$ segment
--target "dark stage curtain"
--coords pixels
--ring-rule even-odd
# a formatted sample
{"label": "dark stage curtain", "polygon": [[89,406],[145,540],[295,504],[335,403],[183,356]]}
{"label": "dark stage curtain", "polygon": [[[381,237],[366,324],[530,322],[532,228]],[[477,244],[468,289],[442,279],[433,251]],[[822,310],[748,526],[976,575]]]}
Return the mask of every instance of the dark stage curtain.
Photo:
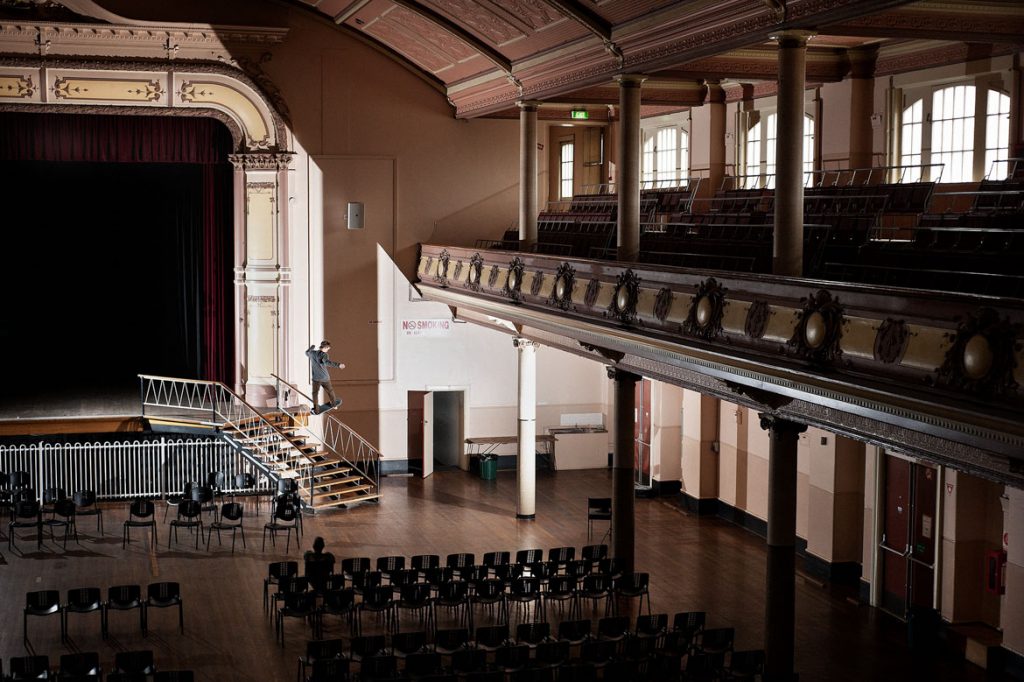
{"label": "dark stage curtain", "polygon": [[[53,235],[49,242],[24,236],[4,238],[9,247],[25,247],[17,257],[38,260],[29,272],[48,272],[49,263],[60,262],[75,268],[74,248],[84,248],[76,233],[91,229],[108,254],[96,253],[93,258],[117,260],[129,283],[144,270],[163,282],[160,291],[149,289],[146,314],[161,318],[150,326],[155,337],[150,346],[161,357],[130,352],[125,362],[149,362],[132,370],[142,372],[175,371],[199,378],[233,382],[233,203],[232,168],[226,159],[233,149],[228,129],[213,119],[148,116],[0,113],[0,166],[10,181],[0,192],[9,201],[22,200],[25,210],[17,229],[30,230],[33,222]],[[112,218],[131,210],[133,222],[115,230]],[[98,273],[81,272],[75,283],[86,289]],[[60,197],[80,203],[70,213]],[[124,291],[125,300],[133,300],[141,294]],[[138,196],[148,196],[150,203],[141,207]],[[114,170],[114,164],[125,164],[123,174]],[[30,183],[17,176],[23,173],[35,179]],[[109,285],[109,277],[102,278],[101,288]]]}
{"label": "dark stage curtain", "polygon": [[42,161],[140,163],[226,164],[232,143],[226,128],[215,119],[147,116],[13,113],[2,113],[0,117],[0,161]]}

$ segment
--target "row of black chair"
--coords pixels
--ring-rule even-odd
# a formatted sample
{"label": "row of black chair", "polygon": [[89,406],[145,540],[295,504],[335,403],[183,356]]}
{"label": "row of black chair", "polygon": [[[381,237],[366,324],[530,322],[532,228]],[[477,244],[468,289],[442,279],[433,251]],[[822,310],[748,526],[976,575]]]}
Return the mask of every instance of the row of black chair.
{"label": "row of black chair", "polygon": [[179,611],[179,630],[184,633],[183,603],[179,582],[158,582],[149,584],[144,599],[140,585],[124,585],[110,587],[107,592],[107,600],[102,600],[100,589],[94,587],[70,589],[66,591],[66,599],[62,604],[59,590],[45,590],[26,593],[26,605],[23,612],[23,640],[28,643],[27,625],[29,616],[43,616],[56,615],[60,617],[62,641],[67,639],[68,614],[99,613],[101,637],[106,638],[109,632],[109,615],[111,611],[139,610],[140,630],[144,635],[148,633],[148,609],[153,608],[164,608],[177,607]]}
{"label": "row of black chair", "polygon": [[[763,672],[763,651],[733,651],[734,632],[732,628],[704,629],[704,612],[677,613],[671,630],[667,626],[667,613],[638,618],[635,629],[630,629],[628,618],[604,618],[592,634],[590,620],[561,622],[554,637],[549,622],[520,623],[512,639],[507,625],[476,628],[475,632],[465,628],[439,630],[431,640],[426,631],[352,637],[347,651],[342,639],[315,640],[307,642],[305,655],[298,658],[298,680],[322,680],[347,679],[352,663],[359,663],[361,679],[433,679],[437,676],[466,679],[504,679],[504,675],[527,671],[552,673],[547,679],[596,679],[598,670],[604,670],[604,680],[697,680],[754,679]],[[306,668],[313,667],[313,675],[306,677]]]}
{"label": "row of black chair", "polygon": [[54,679],[64,682],[101,682],[104,678],[109,682],[145,682],[151,679],[155,682],[193,682],[195,673],[186,670],[158,671],[155,666],[153,652],[149,650],[116,652],[112,670],[104,676],[99,654],[95,652],[81,652],[61,655],[57,669],[51,669],[49,656],[37,655],[11,658],[9,675],[1,676],[4,680],[27,680]]}

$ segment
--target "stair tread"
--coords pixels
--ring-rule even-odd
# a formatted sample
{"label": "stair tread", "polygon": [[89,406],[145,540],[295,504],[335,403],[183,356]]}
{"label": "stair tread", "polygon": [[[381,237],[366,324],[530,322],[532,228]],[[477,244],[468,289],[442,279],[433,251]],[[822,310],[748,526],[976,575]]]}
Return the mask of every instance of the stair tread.
{"label": "stair tread", "polygon": [[368,483],[366,484],[346,487],[335,491],[320,493],[314,493],[313,496],[314,503],[317,501],[325,498],[346,495],[350,495],[354,493],[360,493],[364,491],[374,489],[373,484]]}
{"label": "stair tread", "polygon": [[349,483],[354,483],[360,481],[365,480],[363,476],[358,474],[353,476],[347,476],[340,478],[333,479],[325,481],[321,481],[313,483],[313,488],[315,489],[339,485],[345,485]]}
{"label": "stair tread", "polygon": [[371,494],[356,498],[339,500],[330,500],[317,505],[317,509],[326,509],[343,505],[375,500],[380,498],[381,494]]}

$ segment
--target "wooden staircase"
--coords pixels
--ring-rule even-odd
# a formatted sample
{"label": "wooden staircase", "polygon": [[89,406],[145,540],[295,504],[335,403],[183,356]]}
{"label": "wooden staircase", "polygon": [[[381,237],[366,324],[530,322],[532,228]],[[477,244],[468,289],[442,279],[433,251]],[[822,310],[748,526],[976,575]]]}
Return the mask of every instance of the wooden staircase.
{"label": "wooden staircase", "polygon": [[273,412],[240,420],[225,426],[224,431],[256,456],[282,478],[294,479],[298,482],[300,500],[315,510],[341,507],[379,499],[380,494],[375,483],[339,455],[329,450],[324,443],[320,442],[289,412]]}

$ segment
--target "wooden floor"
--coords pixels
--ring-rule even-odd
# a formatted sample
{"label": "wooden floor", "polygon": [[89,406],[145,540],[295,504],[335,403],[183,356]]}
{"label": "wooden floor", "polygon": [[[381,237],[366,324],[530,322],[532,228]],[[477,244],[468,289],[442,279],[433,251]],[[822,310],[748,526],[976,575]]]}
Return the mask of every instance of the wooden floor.
{"label": "wooden floor", "polygon": [[[71,643],[60,644],[58,617],[30,618],[30,648],[56,662],[62,652],[97,651],[108,670],[118,650],[153,649],[159,668],[194,668],[200,680],[294,679],[297,654],[303,651],[309,630],[299,621],[286,622],[286,646],[282,649],[274,640],[273,626],[262,612],[261,593],[268,562],[284,558],[283,541],[275,551],[260,552],[263,519],[247,518],[248,548],[231,555],[228,547],[194,550],[189,539],[167,550],[167,528],[158,505],[159,546],[155,552],[139,531],[127,551],[121,548],[122,505],[112,505],[106,514],[107,535],[97,538],[91,518],[82,521],[81,545],[69,545],[66,551],[47,540],[38,552],[33,539],[19,535],[20,554],[12,555],[3,543],[5,562],[0,568],[0,602],[4,609],[0,651],[5,672],[10,657],[26,654],[21,631],[21,609],[27,591],[95,587],[172,580],[182,582],[185,603],[186,633],[179,636],[175,613],[169,609],[151,612],[149,637],[140,636],[137,617],[130,613],[112,613],[110,639],[101,640],[96,614],[70,616]],[[340,561],[342,557],[476,552],[586,544],[585,497],[611,494],[609,471],[538,472],[537,520],[515,521],[515,472],[501,472],[493,483],[459,472],[441,472],[429,479],[385,478],[383,502],[306,518],[303,551],[320,534]],[[762,647],[765,553],[762,539],[723,521],[688,515],[667,499],[637,500],[637,569],[649,572],[654,612],[708,611],[708,627],[735,626],[737,649]],[[876,610],[855,604],[802,577],[797,584],[797,668],[803,680],[985,680],[981,669],[951,660],[915,659],[906,647],[906,626]],[[335,619],[330,620],[327,636],[348,635]],[[293,544],[291,558],[301,559]]]}

